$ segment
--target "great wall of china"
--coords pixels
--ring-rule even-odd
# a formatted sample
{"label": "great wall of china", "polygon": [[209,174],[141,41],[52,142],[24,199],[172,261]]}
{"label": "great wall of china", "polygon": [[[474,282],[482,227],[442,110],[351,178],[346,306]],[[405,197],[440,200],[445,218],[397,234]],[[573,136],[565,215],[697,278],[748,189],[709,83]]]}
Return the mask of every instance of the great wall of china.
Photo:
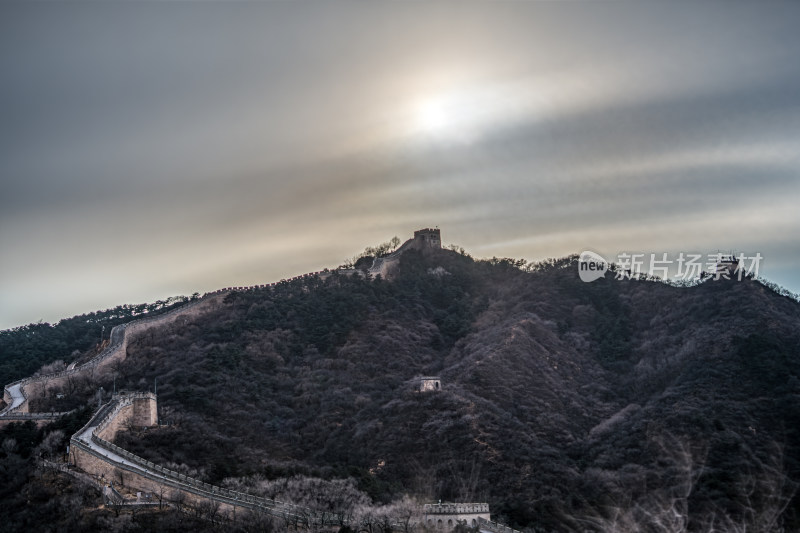
{"label": "great wall of china", "polygon": [[[237,509],[278,518],[295,529],[312,526],[331,527],[347,525],[348,517],[227,489],[169,470],[133,454],[111,443],[117,432],[125,428],[156,426],[158,420],[156,395],[148,392],[117,393],[94,414],[90,421],[70,438],[69,464],[95,476],[118,500],[123,497],[112,486],[115,479],[127,487],[162,495],[167,491],[170,500],[197,504],[204,501],[216,503],[221,511],[235,515]],[[199,315],[216,306],[230,292],[267,289],[298,280],[329,277],[336,272],[342,275],[362,275],[361,270],[341,269],[336,271],[317,271],[272,283],[245,287],[229,287],[217,290],[162,314],[140,318],[113,328],[109,337],[109,345],[86,363],[57,373],[25,378],[4,386],[3,398],[6,405],[0,412],[0,424],[30,420],[42,425],[68,413],[29,413],[29,397],[37,393],[45,394],[50,387],[62,386],[72,377],[87,373],[98,376],[110,370],[113,364],[126,358],[128,343],[136,336],[148,330],[186,321],[189,317]],[[429,504],[420,508],[414,523],[437,529],[451,529],[460,522],[488,533],[519,533],[506,526],[490,521],[488,503],[469,504]],[[415,237],[384,258],[376,258],[368,273],[385,275],[404,250],[411,248],[439,246],[439,229],[415,231]]]}
{"label": "great wall of china", "polygon": [[112,442],[117,432],[131,426],[144,427],[156,425],[157,398],[154,393],[122,393],[115,396],[96,413],[89,422],[70,439],[70,462],[77,467],[110,483],[116,480],[118,484],[161,495],[166,491],[169,500],[180,501],[190,505],[206,500],[220,504],[222,513],[235,513],[238,508],[277,517],[288,523],[304,526],[315,525],[336,525],[342,523],[330,513],[320,513],[312,509],[222,488],[162,467],[116,446]]}
{"label": "great wall of china", "polygon": [[36,391],[32,390],[38,385],[43,394],[49,387],[64,386],[71,377],[83,374],[99,375],[108,370],[114,363],[125,358],[128,344],[133,337],[151,328],[165,325],[187,315],[200,314],[204,309],[213,305],[226,291],[217,291],[162,314],[150,317],[145,317],[114,327],[110,334],[108,346],[91,360],[80,366],[55,373],[25,378],[4,386],[3,396],[6,406],[0,413],[0,421],[27,419],[44,420],[54,418],[52,413],[30,413],[28,397]]}
{"label": "great wall of china", "polygon": [[[135,455],[113,444],[114,437],[121,428],[154,426],[157,422],[157,401],[154,393],[127,393],[114,395],[108,403],[104,404],[86,425],[71,437],[69,459],[72,465],[90,474],[105,484],[124,479],[124,485],[157,494],[169,490],[169,498],[191,504],[209,500],[220,505],[220,511],[235,514],[237,509],[273,516],[297,527],[342,525],[342,517],[335,518],[332,513],[322,512],[295,505],[222,488],[162,467]],[[321,270],[272,283],[246,287],[228,287],[205,294],[201,297],[162,314],[140,318],[113,328],[109,337],[109,345],[89,361],[79,366],[55,373],[25,378],[4,386],[3,398],[7,406],[0,412],[0,424],[31,420],[41,425],[52,421],[68,413],[29,413],[29,398],[52,387],[62,386],[70,377],[90,373],[97,376],[109,370],[114,363],[125,359],[129,342],[135,337],[152,328],[159,328],[200,314],[219,304],[224,297],[231,292],[274,288],[281,284],[305,279],[329,277],[333,272]],[[341,275],[354,274],[355,270],[340,270]]]}
{"label": "great wall of china", "polygon": [[[272,283],[245,287],[228,287],[204,294],[203,296],[169,311],[153,316],[143,317],[114,327],[110,333],[108,346],[89,361],[79,366],[55,373],[25,378],[4,386],[3,399],[7,406],[0,411],[0,422],[15,420],[51,420],[67,413],[30,413],[28,397],[37,384],[45,389],[58,386],[63,386],[70,377],[90,373],[101,373],[110,368],[113,363],[125,359],[128,344],[133,337],[151,328],[156,328],[189,316],[201,314],[203,310],[215,305],[230,292],[255,290],[273,288],[281,284],[316,277],[325,278],[333,274],[333,271],[317,271]],[[354,274],[356,270],[339,270],[341,274]]]}

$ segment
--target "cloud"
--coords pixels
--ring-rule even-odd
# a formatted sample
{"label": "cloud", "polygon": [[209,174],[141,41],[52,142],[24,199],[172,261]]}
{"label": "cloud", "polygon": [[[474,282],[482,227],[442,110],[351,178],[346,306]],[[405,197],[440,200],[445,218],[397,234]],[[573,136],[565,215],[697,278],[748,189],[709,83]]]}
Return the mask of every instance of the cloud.
{"label": "cloud", "polygon": [[[782,283],[800,290],[800,279],[787,266],[800,260],[792,232],[798,226],[791,199],[797,197],[800,75],[793,67],[799,39],[794,24],[799,6],[699,5],[446,4],[418,5],[179,3],[69,4],[7,3],[0,7],[0,97],[5,105],[0,131],[0,270],[0,327],[102,307],[237,284],[258,283],[338,264],[363,248],[424,226],[440,225],[445,241],[458,243],[474,253],[537,258],[574,253],[587,246],[604,251],[658,247],[766,249]],[[423,120],[426,105],[434,108],[434,122]]]}

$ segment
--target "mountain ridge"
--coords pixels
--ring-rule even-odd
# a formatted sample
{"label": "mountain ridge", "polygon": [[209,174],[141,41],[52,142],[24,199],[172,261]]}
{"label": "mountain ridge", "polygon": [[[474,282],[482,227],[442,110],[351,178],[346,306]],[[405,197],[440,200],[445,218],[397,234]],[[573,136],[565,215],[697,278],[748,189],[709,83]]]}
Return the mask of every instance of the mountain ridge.
{"label": "mountain ridge", "polygon": [[[253,475],[272,477],[300,473],[330,477],[352,477],[374,498],[385,501],[405,491],[424,499],[488,500],[504,519],[519,527],[578,530],[585,523],[603,529],[613,518],[612,508],[625,508],[624,519],[634,521],[653,513],[681,512],[692,530],[701,530],[711,518],[739,523],[754,520],[742,489],[748,469],[752,479],[784,484],[785,489],[760,503],[763,509],[783,506],[772,524],[797,524],[798,438],[798,305],[753,281],[710,281],[687,289],[644,280],[579,282],[574,258],[550,262],[524,273],[510,260],[477,261],[445,249],[423,254],[413,250],[403,254],[391,281],[334,275],[325,280],[310,278],[264,290],[231,293],[219,309],[185,324],[163,330],[132,345],[117,378],[121,386],[141,389],[157,377],[163,416],[178,420],[172,427],[143,435],[121,435],[119,444],[155,462],[182,464],[214,482],[245,483]],[[424,373],[441,375],[444,390],[431,394],[414,392],[408,381]],[[669,473],[685,466],[687,455],[697,458],[690,472],[696,476],[691,497],[672,494],[687,481]],[[227,458],[213,457],[221,446],[230,451]],[[202,425],[206,439],[199,443],[197,429]]]}
{"label": "mountain ridge", "polygon": [[[294,335],[281,328],[271,329],[270,345],[261,347],[261,353],[271,353],[290,387],[275,382],[266,411],[291,414],[271,416],[271,431],[288,431],[291,437],[268,436],[270,450],[281,450],[285,461],[309,461],[323,470],[331,465],[357,465],[361,471],[373,470],[382,462],[376,481],[419,487],[429,480],[428,498],[475,499],[458,479],[470,478],[473,463],[489,471],[501,460],[521,469],[514,486],[520,499],[491,497],[491,490],[476,488],[500,485],[510,466],[480,477],[471,490],[508,514],[514,524],[523,526],[565,513],[541,505],[531,513],[523,509],[532,499],[525,480],[537,475],[537,486],[549,481],[562,486],[566,475],[579,485],[580,477],[568,473],[579,466],[569,456],[593,455],[604,465],[614,466],[620,459],[602,448],[611,437],[635,452],[648,452],[625,435],[633,431],[647,444],[645,421],[652,432],[668,429],[656,419],[670,414],[658,398],[671,398],[673,386],[686,395],[697,396],[696,378],[709,376],[728,388],[737,368],[713,368],[713,362],[728,361],[726,351],[741,350],[734,332],[755,334],[772,323],[775,334],[791,334],[798,318],[795,302],[778,300],[755,282],[733,282],[682,289],[646,281],[606,282],[608,287],[575,283],[577,268],[570,262],[545,273],[547,280],[526,288],[510,282],[530,275],[498,264],[481,264],[443,251],[432,256],[405,254],[400,273],[392,282],[339,279],[340,284],[354,283],[353,299],[369,307],[368,287],[381,284],[407,286],[388,300],[388,308],[371,309],[364,315],[342,309],[332,327],[355,328],[334,340],[313,335],[292,346]],[[404,387],[413,374],[440,374],[444,389],[437,396],[421,397]],[[261,303],[247,299],[254,295],[232,295],[231,303],[247,316],[258,314]],[[695,404],[669,400],[687,422]],[[423,299],[414,305],[392,308],[398,296]],[[305,337],[321,318],[316,310],[303,325]],[[553,472],[547,472],[548,454],[559,456]],[[451,276],[433,277],[427,270],[441,267]],[[409,474],[408,458],[419,463],[417,473]],[[495,275],[482,277],[471,271],[471,265]],[[335,409],[336,393],[350,399]],[[743,301],[766,308],[750,313]],[[628,315],[629,324],[613,314],[615,308]],[[737,436],[747,435],[747,428],[735,427]],[[343,326],[345,315],[353,319],[352,326]],[[603,424],[622,411],[615,424]],[[182,405],[192,404],[191,396],[183,396]],[[562,504],[561,494],[547,505]],[[743,313],[731,311],[738,300]],[[796,336],[787,349],[796,351]],[[761,410],[749,418],[767,417]],[[674,415],[676,430],[682,417]],[[794,421],[796,409],[786,414]],[[761,316],[768,309],[776,316]],[[736,406],[746,412],[751,405]]]}

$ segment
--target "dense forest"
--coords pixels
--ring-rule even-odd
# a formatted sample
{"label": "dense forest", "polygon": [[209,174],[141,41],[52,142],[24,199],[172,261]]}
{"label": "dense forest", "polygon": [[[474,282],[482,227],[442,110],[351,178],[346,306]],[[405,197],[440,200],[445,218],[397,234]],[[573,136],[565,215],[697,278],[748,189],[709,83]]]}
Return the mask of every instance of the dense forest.
{"label": "dense forest", "polygon": [[[477,261],[466,254],[443,250],[428,254],[406,251],[389,279],[339,275],[286,282],[271,288],[230,293],[221,306],[198,318],[143,335],[129,344],[127,360],[115,369],[117,387],[146,391],[157,378],[160,414],[166,428],[120,434],[117,443],[139,455],[214,483],[275,496],[293,480],[308,480],[304,486],[345,480],[373,505],[388,504],[408,495],[420,501],[489,501],[495,518],[528,531],[745,531],[800,530],[800,304],[756,281],[707,281],[692,287],[677,287],[651,280],[615,280],[611,274],[591,284],[579,281],[575,257],[532,265],[509,259]],[[440,392],[416,392],[415,377],[438,374],[444,384]]]}
{"label": "dense forest", "polygon": [[6,384],[31,375],[43,366],[52,364],[57,361],[70,362],[93,348],[99,349],[103,340],[107,340],[113,327],[144,316],[152,316],[168,311],[185,303],[190,298],[179,296],[150,304],[122,305],[112,309],[85,314],[61,320],[55,324],[43,323],[36,323],[0,331],[0,383]]}

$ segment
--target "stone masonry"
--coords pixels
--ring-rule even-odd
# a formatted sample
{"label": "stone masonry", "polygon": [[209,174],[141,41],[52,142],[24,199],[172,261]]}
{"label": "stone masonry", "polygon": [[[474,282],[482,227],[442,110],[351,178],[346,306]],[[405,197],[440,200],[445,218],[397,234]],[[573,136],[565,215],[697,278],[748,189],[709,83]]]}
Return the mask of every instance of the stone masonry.
{"label": "stone masonry", "polygon": [[490,520],[489,503],[439,503],[437,504],[427,504],[423,506],[423,522],[431,529],[449,531],[455,528],[457,524],[462,523],[469,527],[476,527],[481,519],[486,520]]}

